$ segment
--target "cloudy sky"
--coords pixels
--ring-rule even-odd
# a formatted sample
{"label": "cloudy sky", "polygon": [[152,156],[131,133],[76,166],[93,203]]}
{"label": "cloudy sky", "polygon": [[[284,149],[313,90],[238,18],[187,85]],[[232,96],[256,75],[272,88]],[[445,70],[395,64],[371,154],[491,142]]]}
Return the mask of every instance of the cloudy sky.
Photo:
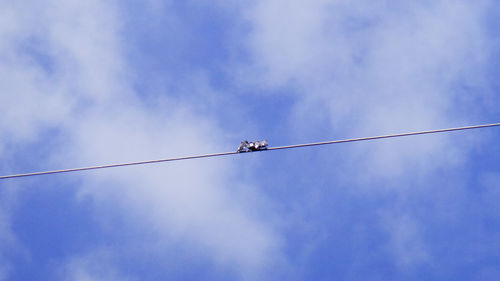
{"label": "cloudy sky", "polygon": [[[243,140],[267,139],[272,146],[500,122],[500,2],[491,0],[379,1],[314,0],[310,1],[259,0],[245,1],[151,0],[147,1],[49,0],[16,1],[0,0],[0,175],[103,164],[232,151]],[[0,181],[0,280],[439,280],[496,280],[500,274],[500,146],[500,128],[281,151]]]}

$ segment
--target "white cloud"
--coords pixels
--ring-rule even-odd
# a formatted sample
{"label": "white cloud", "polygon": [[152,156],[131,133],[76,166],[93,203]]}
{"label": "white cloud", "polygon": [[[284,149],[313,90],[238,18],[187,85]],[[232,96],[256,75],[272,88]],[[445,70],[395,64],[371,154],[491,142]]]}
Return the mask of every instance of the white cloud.
{"label": "white cloud", "polygon": [[135,280],[137,279],[125,276],[116,269],[114,265],[116,258],[111,252],[105,249],[102,249],[71,259],[60,264],[57,270],[57,274],[60,280],[77,281],[91,281],[95,280],[106,281],[126,281]]}
{"label": "white cloud", "polygon": [[[275,258],[279,248],[277,236],[269,226],[250,216],[234,196],[241,188],[238,183],[231,182],[230,177],[234,176],[235,170],[226,159],[216,159],[209,161],[194,161],[182,163],[169,163],[152,166],[107,171],[83,177],[86,182],[82,195],[91,195],[101,199],[103,204],[113,204],[127,215],[140,214],[141,225],[152,228],[153,233],[158,236],[165,235],[158,242],[168,244],[171,239],[176,240],[180,237],[193,244],[192,248],[214,257],[223,264],[236,264],[244,270],[250,268],[254,270],[263,267],[269,259]],[[120,114],[114,111],[104,112],[89,117],[79,126],[76,147],[79,155],[83,156],[82,163],[98,162],[127,161],[135,159],[152,159],[222,150],[222,144],[217,142],[221,134],[215,126],[188,111],[166,108],[169,113],[163,116],[132,108],[120,107]]]}
{"label": "white cloud", "polygon": [[[118,4],[95,1],[51,1],[38,5],[4,3],[2,33],[2,61],[0,65],[2,121],[0,131],[8,142],[37,140],[39,132],[53,126],[64,133],[67,141],[50,160],[52,165],[85,165],[167,157],[169,156],[220,151],[225,144],[220,142],[224,134],[209,117],[197,114],[188,106],[178,101],[160,100],[157,106],[146,106],[131,88],[133,72],[126,63],[121,46],[126,39],[121,37]],[[268,222],[262,221],[255,210],[264,208],[256,192],[249,198],[243,187],[230,181],[237,176],[238,170],[225,160],[216,160],[210,163],[202,161],[91,173],[82,174],[82,196],[90,196],[107,211],[137,218],[127,227],[141,227],[155,234],[156,239],[151,245],[162,245],[167,249],[172,240],[192,246],[187,247],[222,267],[233,267],[244,277],[254,276],[267,267],[268,261],[280,258],[280,240],[275,229]],[[94,264],[76,257],[69,267],[71,280],[87,280],[100,278],[100,268],[95,274]],[[114,281],[118,277],[113,273],[104,277]],[[98,215],[104,220],[112,218],[103,213]],[[253,203],[238,202],[238,198],[248,200]],[[115,202],[120,202],[116,208],[104,206],[114,206]],[[193,85],[194,90],[201,87]]]}
{"label": "white cloud", "polygon": [[[417,4],[361,1],[312,1],[292,2],[272,0],[236,5],[243,9],[244,18],[252,30],[242,43],[251,54],[253,63],[243,66],[237,61],[237,78],[243,84],[268,88],[294,88],[293,96],[297,101],[292,120],[298,131],[309,130],[332,131],[331,135],[359,136],[457,125],[475,121],[462,106],[469,100],[457,95],[457,81],[473,89],[480,89],[481,73],[488,51],[481,27],[481,15],[487,2],[437,1]],[[93,1],[54,1],[39,3],[1,1],[0,21],[0,155],[10,157],[17,152],[1,150],[8,144],[40,140],[39,134],[51,126],[63,131],[68,141],[51,160],[51,165],[75,166],[141,160],[225,150],[230,144],[221,142],[227,132],[222,131],[211,117],[197,113],[196,106],[210,100],[204,94],[212,90],[205,82],[195,79],[182,90],[204,98],[193,105],[193,100],[158,98],[155,105],[145,104],[131,86],[134,74],[123,55],[122,19],[116,3]],[[243,278],[252,279],[282,257],[280,235],[269,218],[263,218],[261,210],[270,209],[258,192],[250,192],[248,186],[234,182],[242,170],[226,158],[101,171],[81,174],[82,184],[80,194],[98,202],[97,216],[111,226],[113,216],[123,216],[128,222],[127,227],[141,229],[156,238],[151,243],[166,251],[175,244],[182,244],[199,255],[241,272]],[[344,154],[343,164],[336,166],[346,179],[358,178],[356,187],[365,186],[377,180],[385,181],[402,193],[409,184],[408,175],[427,176],[448,165],[460,165],[466,158],[469,145],[477,140],[458,141],[450,136],[436,136],[354,146]],[[429,258],[420,225],[410,212],[400,216],[381,215],[391,236],[394,257],[405,265],[424,262]],[[114,280],[121,277],[119,269],[103,272],[102,264],[114,264],[111,258],[98,258],[99,264],[92,262],[93,255],[72,258],[67,267],[67,278],[85,280],[103,278]],[[149,1],[155,12],[166,6],[157,1]],[[149,90],[168,95],[164,88]],[[7,222],[2,229],[10,236]],[[366,170],[363,176],[351,171]],[[327,120],[328,125],[319,124],[317,120]],[[479,101],[483,96],[471,92]]]}
{"label": "white cloud", "polygon": [[11,230],[10,229],[10,222],[8,218],[6,213],[2,210],[0,212],[0,238],[3,242],[0,246],[0,280],[8,280],[8,275],[10,264],[6,259],[5,254],[6,248],[8,244],[12,244],[13,239]]}
{"label": "white cloud", "polygon": [[383,226],[390,235],[390,242],[387,246],[389,251],[394,257],[396,264],[402,268],[409,267],[431,261],[433,261],[429,253],[425,242],[422,237],[422,234],[424,226],[416,221],[411,215],[407,215],[403,213],[391,213],[389,214],[382,214],[383,220]]}
{"label": "white cloud", "polygon": [[[247,77],[254,79],[255,83],[295,90],[291,94],[297,99],[294,122],[298,132],[310,131],[332,132],[324,135],[354,137],[457,126],[475,123],[477,114],[488,98],[483,91],[482,78],[490,51],[481,20],[487,6],[485,1],[472,4],[459,1],[435,1],[431,3],[395,3],[383,2],[375,4],[365,1],[323,1],[289,2],[277,0],[258,2],[244,13],[251,29],[245,43],[254,63],[240,67],[239,78],[248,82]],[[461,164],[471,140],[462,141],[451,135],[388,141],[355,146],[347,155],[346,162],[356,163],[371,172],[364,174],[365,182],[376,178],[391,179],[403,177],[412,171],[429,173],[443,166]],[[471,108],[469,99],[463,95],[473,96],[477,102]],[[463,86],[472,89],[464,95]],[[441,158],[433,157],[440,152]]]}
{"label": "white cloud", "polygon": [[0,193],[0,266],[0,280],[9,280],[9,273],[11,272],[13,264],[9,258],[15,257],[26,256],[26,250],[22,244],[16,238],[12,230],[11,214],[17,203],[15,188],[19,186],[4,184]]}
{"label": "white cloud", "polygon": [[[296,83],[301,101],[298,111],[305,107],[307,113],[321,102],[328,105],[322,109],[327,110],[335,125],[340,126],[344,120],[352,127],[373,133],[382,130],[413,127],[420,128],[434,124],[440,125],[455,115],[451,112],[455,95],[451,88],[452,83],[467,76],[477,77],[485,57],[484,39],[481,32],[480,19],[483,5],[470,5],[455,1],[442,1],[429,4],[392,4],[366,5],[362,2],[326,1],[314,1],[286,4],[281,1],[262,1],[247,15],[253,28],[248,41],[249,50],[254,54],[254,64],[249,72],[262,73],[258,82],[264,81],[274,85],[283,85],[291,81]],[[356,117],[356,122],[348,122]]]}
{"label": "white cloud", "polygon": [[[301,138],[305,131],[323,135],[356,137],[457,126],[476,123],[477,117],[488,97],[484,95],[483,74],[488,61],[490,43],[485,35],[482,19],[489,1],[470,2],[448,0],[427,2],[406,2],[402,3],[363,1],[312,1],[292,2],[275,0],[257,2],[243,13],[251,29],[243,44],[252,56],[252,64],[239,66],[238,78],[250,84],[262,84],[266,87],[292,89],[291,94],[297,101],[293,118],[296,134],[294,138]],[[462,135],[451,134],[436,136],[418,137],[347,146],[342,153],[342,162],[327,160],[338,172],[334,175],[345,183],[349,182],[355,187],[363,189],[382,183],[398,193],[404,194],[415,179],[423,180],[438,176],[439,169],[458,166],[466,162],[468,153],[479,140]],[[387,231],[393,233],[395,252],[406,262],[425,260],[425,241],[418,239],[420,226],[412,223],[411,212],[398,223],[388,223]],[[421,241],[416,249],[407,243],[411,239]],[[430,191],[428,186],[422,192]],[[471,105],[470,99],[477,101]],[[464,91],[464,86],[471,90]]]}

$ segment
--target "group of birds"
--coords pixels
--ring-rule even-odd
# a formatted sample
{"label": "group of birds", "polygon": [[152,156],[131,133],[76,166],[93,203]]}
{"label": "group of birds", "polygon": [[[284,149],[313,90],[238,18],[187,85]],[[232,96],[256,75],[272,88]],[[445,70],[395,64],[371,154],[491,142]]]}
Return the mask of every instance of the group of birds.
{"label": "group of birds", "polygon": [[267,140],[258,141],[248,142],[247,140],[243,140],[245,141],[242,141],[237,150],[238,153],[249,152],[257,151],[262,150],[266,150],[268,145]]}

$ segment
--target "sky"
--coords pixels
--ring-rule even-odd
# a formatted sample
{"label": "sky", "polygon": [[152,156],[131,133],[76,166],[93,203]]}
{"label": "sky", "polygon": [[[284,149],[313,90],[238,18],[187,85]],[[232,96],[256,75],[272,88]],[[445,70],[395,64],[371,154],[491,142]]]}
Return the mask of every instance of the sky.
{"label": "sky", "polygon": [[[212,153],[235,151],[241,140],[268,140],[270,147],[320,141],[500,122],[500,2],[491,0],[379,1],[352,0],[268,1],[131,0],[121,1],[74,0],[18,1],[0,0],[0,175]],[[343,280],[496,280],[500,274],[500,165],[499,128],[305,148],[6,180],[0,180],[0,280]]]}

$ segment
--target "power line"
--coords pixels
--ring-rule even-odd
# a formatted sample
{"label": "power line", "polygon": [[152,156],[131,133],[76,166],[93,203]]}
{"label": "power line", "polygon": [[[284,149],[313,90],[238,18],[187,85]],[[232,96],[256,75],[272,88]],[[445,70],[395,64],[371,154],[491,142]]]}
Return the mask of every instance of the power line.
{"label": "power line", "polygon": [[[219,153],[182,157],[143,161],[123,163],[95,166],[47,171],[0,176],[0,180],[3,179],[16,178],[52,174],[53,174],[101,169],[110,168],[129,166],[167,162],[204,158],[223,156],[237,154],[242,154],[237,152],[227,152],[223,153]],[[410,136],[456,131],[491,127],[500,126],[500,123],[494,123],[492,124],[487,124],[452,128],[433,130],[413,132],[367,137],[348,139],[303,144],[274,147],[269,148],[265,150],[257,150],[260,151],[267,151],[287,149],[316,146],[322,145],[343,143],[363,141],[391,138]]]}
{"label": "power line", "polygon": [[227,152],[225,153],[219,153],[202,155],[172,158],[153,160],[133,162],[104,165],[86,167],[76,168],[57,170],[37,172],[21,174],[17,174],[4,176],[0,176],[0,180],[4,179],[24,177],[33,176],[62,173],[82,171],[99,169],[120,167],[129,166],[166,162],[185,160],[201,158],[214,157],[235,154],[239,152]]}
{"label": "power line", "polygon": [[293,145],[285,146],[270,148],[267,150],[273,150],[294,148],[301,147],[316,146],[321,145],[342,143],[362,141],[381,139],[390,138],[410,136],[429,134],[456,131],[474,129],[491,127],[500,126],[500,123],[492,123],[494,124],[489,124],[469,126],[452,128],[424,131],[404,133],[367,137],[348,139],[329,141],[312,143],[306,144]]}

